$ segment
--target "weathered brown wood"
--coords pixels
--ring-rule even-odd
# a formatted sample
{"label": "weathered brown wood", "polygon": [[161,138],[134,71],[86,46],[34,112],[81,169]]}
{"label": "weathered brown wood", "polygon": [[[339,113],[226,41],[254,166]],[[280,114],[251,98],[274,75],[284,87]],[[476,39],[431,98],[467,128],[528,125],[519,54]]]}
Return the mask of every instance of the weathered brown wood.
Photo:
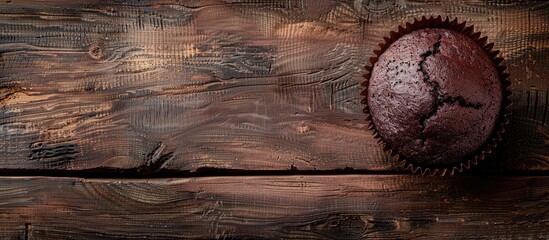
{"label": "weathered brown wood", "polygon": [[542,1],[375,1],[281,0],[259,1],[128,1],[105,3],[101,1],[25,1],[0,2],[0,169],[91,169],[100,167],[123,168],[160,168],[194,171],[202,167],[254,170],[324,170],[348,168],[367,170],[388,170],[396,167],[380,150],[366,129],[359,96],[362,67],[387,31],[423,15],[440,14],[467,20],[488,36],[506,59],[513,84],[513,112],[509,133],[494,159],[485,163],[483,168],[493,170],[549,170],[549,127],[547,120],[549,61],[549,3]]}
{"label": "weathered brown wood", "polygon": [[549,239],[549,177],[464,177],[438,178],[403,175],[369,176],[348,175],[344,176],[217,177],[180,179],[117,180],[103,179],[3,177],[0,182],[0,236],[23,240],[22,234],[27,234],[27,239],[133,239],[137,238],[158,239],[188,238],[201,239],[281,239],[333,238],[346,239],[373,238],[388,239],[408,239],[420,237],[424,239],[457,239],[481,237],[488,239]]}

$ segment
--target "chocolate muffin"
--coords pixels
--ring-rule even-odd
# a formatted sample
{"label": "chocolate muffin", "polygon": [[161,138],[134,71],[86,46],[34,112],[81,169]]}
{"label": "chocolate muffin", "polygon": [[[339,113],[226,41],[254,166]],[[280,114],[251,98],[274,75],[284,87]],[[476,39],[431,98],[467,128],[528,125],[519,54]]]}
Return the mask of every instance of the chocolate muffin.
{"label": "chocolate muffin", "polygon": [[422,167],[424,170],[432,168],[444,174],[447,168],[461,170],[460,165],[471,159],[475,159],[489,143],[495,132],[499,132],[504,101],[504,87],[492,56],[470,36],[450,28],[423,27],[406,33],[401,28],[402,35],[393,41],[377,58],[369,75],[365,97],[369,118],[383,143],[402,159],[413,165]]}

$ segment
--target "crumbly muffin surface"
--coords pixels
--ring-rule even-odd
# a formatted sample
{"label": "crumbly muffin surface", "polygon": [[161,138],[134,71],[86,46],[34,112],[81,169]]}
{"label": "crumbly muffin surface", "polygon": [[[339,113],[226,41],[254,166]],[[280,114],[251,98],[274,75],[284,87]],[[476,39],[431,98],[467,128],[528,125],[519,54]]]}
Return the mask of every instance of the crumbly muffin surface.
{"label": "crumbly muffin surface", "polygon": [[447,29],[426,28],[412,32],[401,37],[383,52],[374,66],[368,85],[367,102],[374,126],[384,141],[403,158],[421,164],[454,164],[476,153],[487,141],[496,126],[502,102],[502,85],[492,60],[478,44],[463,34]]}

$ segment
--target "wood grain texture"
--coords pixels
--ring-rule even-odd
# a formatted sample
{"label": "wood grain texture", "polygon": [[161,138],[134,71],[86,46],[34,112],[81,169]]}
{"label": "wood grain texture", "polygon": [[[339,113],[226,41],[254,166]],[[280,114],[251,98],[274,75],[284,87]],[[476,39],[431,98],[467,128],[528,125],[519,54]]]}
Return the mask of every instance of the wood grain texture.
{"label": "wood grain texture", "polygon": [[509,131],[494,158],[484,163],[482,168],[492,170],[549,170],[549,127],[547,120],[549,61],[549,3],[542,1],[416,1],[394,0],[386,1],[272,0],[264,1],[230,0],[177,1],[169,0],[147,1],[25,1],[0,2],[0,169],[57,169],[78,170],[104,167],[125,169],[132,168],[184,170],[194,171],[203,167],[229,169],[260,170],[325,170],[349,168],[376,171],[395,169],[395,165],[382,152],[366,129],[359,96],[362,67],[387,32],[401,24],[423,15],[440,14],[467,20],[488,36],[506,59],[513,84],[513,114]]}
{"label": "wood grain texture", "polygon": [[219,177],[179,179],[118,180],[100,179],[0,177],[0,236],[21,240],[26,233],[26,239],[133,239],[137,238],[158,239],[192,238],[197,239],[299,239],[319,238],[348,239],[374,238],[379,239],[467,239],[481,236],[487,239],[549,239],[549,177],[464,177],[438,178],[403,175],[369,176],[348,175],[344,176]]}

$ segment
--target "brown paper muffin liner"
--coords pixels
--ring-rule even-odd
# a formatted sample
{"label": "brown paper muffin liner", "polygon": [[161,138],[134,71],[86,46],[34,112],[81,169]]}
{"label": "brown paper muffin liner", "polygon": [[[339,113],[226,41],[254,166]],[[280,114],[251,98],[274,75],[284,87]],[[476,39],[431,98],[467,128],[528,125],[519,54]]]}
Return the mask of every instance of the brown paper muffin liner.
{"label": "brown paper muffin liner", "polygon": [[[510,75],[505,71],[506,67],[501,64],[504,58],[498,57],[499,51],[493,49],[494,43],[487,43],[487,36],[481,37],[481,32],[474,32],[474,25],[466,26],[466,22],[459,22],[456,17],[451,22],[447,16],[443,21],[442,16],[426,18],[424,15],[420,20],[414,18],[414,23],[406,22],[405,27],[399,26],[397,31],[391,31],[388,36],[384,37],[384,42],[379,44],[380,49],[374,50],[375,56],[370,58],[370,64],[365,67],[368,72],[364,75],[365,79],[362,83],[364,89],[361,93],[364,97],[362,103],[366,105],[363,112],[367,114],[368,128],[373,131],[373,136],[388,154],[396,161],[403,165],[403,167],[416,173],[444,176],[446,174],[452,175],[465,169],[469,169],[473,166],[478,164],[478,161],[485,159],[492,151],[502,139],[501,134],[505,133],[505,129],[509,122],[507,117],[511,112],[508,107],[512,104],[509,98],[511,94],[509,87],[511,83],[508,79]],[[407,160],[394,151],[385,143],[380,135],[377,131],[375,125],[372,120],[367,103],[367,98],[368,84],[374,65],[378,60],[380,55],[394,42],[402,36],[409,33],[424,28],[443,28],[453,30],[467,36],[481,46],[492,60],[495,66],[502,84],[503,94],[503,99],[498,119],[498,123],[486,143],[484,147],[480,148],[476,154],[469,158],[464,160],[457,164],[445,165],[420,165]]]}

